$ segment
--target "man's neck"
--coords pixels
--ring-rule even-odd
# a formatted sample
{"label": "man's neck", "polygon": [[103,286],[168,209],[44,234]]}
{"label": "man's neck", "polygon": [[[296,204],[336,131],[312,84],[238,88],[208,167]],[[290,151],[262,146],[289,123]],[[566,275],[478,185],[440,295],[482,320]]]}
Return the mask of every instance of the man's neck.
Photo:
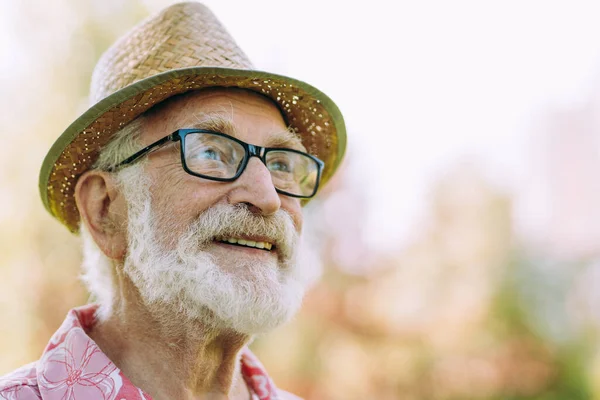
{"label": "man's neck", "polygon": [[250,394],[240,372],[240,351],[249,341],[251,337],[232,331],[218,331],[208,328],[198,321],[191,321],[184,316],[171,312],[148,309],[139,298],[136,288],[130,287],[120,291],[122,295],[113,305],[111,310],[88,333],[101,349],[133,383],[157,400],[170,399],[250,399]]}

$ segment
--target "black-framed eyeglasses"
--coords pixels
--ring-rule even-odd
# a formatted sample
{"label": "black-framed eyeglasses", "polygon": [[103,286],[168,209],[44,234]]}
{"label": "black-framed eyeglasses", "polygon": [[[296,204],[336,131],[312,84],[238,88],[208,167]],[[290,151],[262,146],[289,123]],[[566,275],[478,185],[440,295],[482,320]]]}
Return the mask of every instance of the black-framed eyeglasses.
{"label": "black-framed eyeglasses", "polygon": [[113,172],[123,166],[130,164],[152,151],[170,142],[181,142],[180,150],[183,169],[191,175],[214,181],[230,182],[236,180],[244,171],[251,157],[256,156],[262,161],[269,171],[275,188],[278,193],[299,198],[310,198],[316,194],[324,166],[324,162],[314,156],[295,149],[263,147],[246,143],[234,137],[215,131],[200,129],[180,129],[151,144],[122,161],[109,171]]}

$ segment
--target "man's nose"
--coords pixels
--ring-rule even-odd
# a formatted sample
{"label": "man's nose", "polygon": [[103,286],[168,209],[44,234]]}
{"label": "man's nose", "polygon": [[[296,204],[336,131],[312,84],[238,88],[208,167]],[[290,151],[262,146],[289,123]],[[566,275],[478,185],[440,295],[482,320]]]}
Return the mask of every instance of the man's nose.
{"label": "man's nose", "polygon": [[271,175],[264,163],[257,157],[251,157],[245,169],[242,174],[237,180],[233,182],[234,186],[229,195],[229,202],[232,204],[246,203],[257,212],[263,215],[269,215],[273,214],[281,208],[281,200],[273,184]]}

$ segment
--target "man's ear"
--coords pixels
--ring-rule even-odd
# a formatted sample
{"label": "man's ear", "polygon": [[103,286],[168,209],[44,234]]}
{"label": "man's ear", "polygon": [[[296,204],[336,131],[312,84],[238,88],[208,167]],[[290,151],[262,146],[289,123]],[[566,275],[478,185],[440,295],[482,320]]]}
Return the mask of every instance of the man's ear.
{"label": "man's ear", "polygon": [[121,261],[124,259],[127,250],[126,215],[126,203],[116,184],[115,178],[109,172],[94,170],[85,172],[78,180],[75,189],[75,198],[81,219],[81,223],[86,225],[89,232],[98,246],[107,257]]}

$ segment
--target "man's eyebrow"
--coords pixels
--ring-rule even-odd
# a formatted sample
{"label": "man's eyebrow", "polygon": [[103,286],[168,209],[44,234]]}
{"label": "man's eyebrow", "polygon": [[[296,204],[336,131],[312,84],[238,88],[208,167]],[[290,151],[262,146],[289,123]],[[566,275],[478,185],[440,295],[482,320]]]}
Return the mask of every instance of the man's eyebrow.
{"label": "man's eyebrow", "polygon": [[196,121],[188,125],[187,127],[195,129],[201,129],[224,133],[231,136],[236,136],[236,130],[231,120],[226,118],[221,115],[217,114],[203,114],[196,117]]}
{"label": "man's eyebrow", "polygon": [[290,148],[303,151],[306,151],[306,149],[298,135],[290,128],[286,130],[278,133],[269,138],[267,145],[267,147],[275,147]]}
{"label": "man's eyebrow", "polygon": [[[213,114],[205,113],[195,116],[196,121],[185,126],[188,128],[197,129],[203,129],[223,133],[237,138],[236,129],[232,121],[221,114]],[[284,130],[270,136],[267,140],[266,147],[289,148],[304,151],[306,151],[306,149],[297,133],[290,127]]]}

